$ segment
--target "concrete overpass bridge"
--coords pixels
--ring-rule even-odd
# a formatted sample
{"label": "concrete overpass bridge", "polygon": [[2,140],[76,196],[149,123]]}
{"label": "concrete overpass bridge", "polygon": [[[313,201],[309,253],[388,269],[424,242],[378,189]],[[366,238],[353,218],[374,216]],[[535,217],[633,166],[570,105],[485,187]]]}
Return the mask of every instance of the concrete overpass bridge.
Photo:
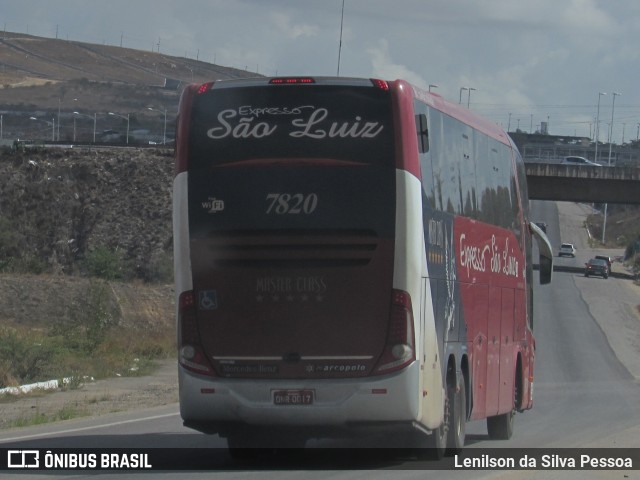
{"label": "concrete overpass bridge", "polygon": [[533,200],[547,200],[600,203],[640,204],[640,167],[597,167],[591,166],[525,162],[529,197]]}

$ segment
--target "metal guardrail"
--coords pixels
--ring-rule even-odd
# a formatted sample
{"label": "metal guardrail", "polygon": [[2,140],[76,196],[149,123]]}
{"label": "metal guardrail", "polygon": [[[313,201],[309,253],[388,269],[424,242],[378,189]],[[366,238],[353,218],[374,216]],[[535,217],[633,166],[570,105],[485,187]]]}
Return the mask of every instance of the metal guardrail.
{"label": "metal guardrail", "polygon": [[[560,265],[553,265],[553,271],[558,272],[577,273],[584,274],[585,268],[583,267],[564,266]],[[636,276],[629,273],[615,272],[611,271],[609,275],[610,277],[626,279],[631,280],[635,280]],[[535,263],[537,264],[533,264],[533,270],[539,270],[539,264]]]}

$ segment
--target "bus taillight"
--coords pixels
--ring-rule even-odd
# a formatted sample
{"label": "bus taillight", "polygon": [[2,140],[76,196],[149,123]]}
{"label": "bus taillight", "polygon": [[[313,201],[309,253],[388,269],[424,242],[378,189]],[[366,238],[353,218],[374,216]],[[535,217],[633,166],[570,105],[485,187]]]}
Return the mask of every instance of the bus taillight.
{"label": "bus taillight", "polygon": [[201,85],[200,86],[197,91],[198,94],[202,94],[208,92],[206,91],[210,90],[214,83],[215,82],[208,82]]}
{"label": "bus taillight", "polygon": [[179,361],[182,366],[194,372],[199,373],[204,375],[215,376],[215,372],[201,347],[196,314],[195,295],[193,291],[186,291],[181,294],[179,298],[178,323],[179,345]]}
{"label": "bus taillight", "polygon": [[376,374],[386,374],[401,369],[405,367],[415,360],[415,348],[412,306],[410,295],[406,292],[398,290],[393,290],[392,297],[389,325],[386,344],[383,352],[373,373]]}
{"label": "bus taillight", "polygon": [[388,91],[389,89],[389,85],[387,81],[378,79],[371,79],[372,84],[376,87],[382,90]]}
{"label": "bus taillight", "polygon": [[283,85],[304,84],[311,84],[316,83],[314,79],[310,77],[282,77],[278,78],[273,78],[268,82],[273,85]]}

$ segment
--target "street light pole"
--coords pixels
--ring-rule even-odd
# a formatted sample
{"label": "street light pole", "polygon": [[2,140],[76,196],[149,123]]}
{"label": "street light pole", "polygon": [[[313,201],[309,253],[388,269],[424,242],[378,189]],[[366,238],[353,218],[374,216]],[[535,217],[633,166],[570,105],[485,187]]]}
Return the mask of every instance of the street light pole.
{"label": "street light pole", "polygon": [[342,3],[341,18],[340,31],[339,42],[338,59],[337,70],[337,74],[336,76],[340,77],[340,69],[341,53],[342,47],[343,29],[344,11],[344,7],[345,1],[343,0]]}
{"label": "street light pole", "polygon": [[467,107],[469,110],[470,106],[470,101],[471,91],[475,91],[476,89],[477,88],[469,87],[468,88],[468,98]]}
{"label": "street light pole", "polygon": [[461,104],[462,98],[462,91],[464,90],[468,90],[468,87],[461,87],[460,90],[459,100],[459,104]]}
{"label": "street light pole", "polygon": [[611,163],[612,148],[613,130],[614,117],[615,101],[615,97],[621,95],[621,94],[617,92],[613,92],[612,94],[613,98],[612,103],[612,114],[610,128],[610,132],[609,139],[610,137],[609,147],[608,164],[610,167]]}
{"label": "street light pole", "polygon": [[[52,117],[52,121],[50,122],[46,120],[40,120],[47,124],[52,126],[52,142],[56,141],[55,140],[55,117]],[[39,120],[38,118],[31,116],[32,117],[28,117],[32,120]]]}
{"label": "street light pole", "polygon": [[601,96],[606,95],[606,93],[600,92],[598,94],[597,114],[596,118],[595,137],[595,157],[594,161],[598,164],[598,152],[599,132],[599,118],[600,102]]}
{"label": "street light pole", "polygon": [[60,139],[60,121],[61,103],[61,99],[59,96],[59,100],[58,117],[57,115],[58,120],[57,137],[58,142]]}
{"label": "street light pole", "polygon": [[75,116],[83,116],[88,118],[92,118],[94,122],[93,131],[93,142],[95,145],[96,139],[96,129],[97,117],[97,113],[94,113],[94,116],[83,114],[77,111],[73,111],[74,117],[74,142],[75,140]]}
{"label": "street light pole", "polygon": [[[609,147],[608,166],[611,166],[612,142],[613,124],[614,120],[615,100],[616,96],[622,95],[620,94],[622,93],[614,92],[612,94],[613,97],[612,102],[612,114],[610,127],[609,140]],[[607,211],[608,205],[606,202],[604,208],[604,213],[602,235],[602,243],[605,244],[605,239],[607,216]]]}
{"label": "street light pole", "polygon": [[[167,109],[163,109],[164,115],[164,121],[163,140],[163,145],[166,145],[166,138],[167,118]],[[159,110],[152,107],[146,107],[151,111],[159,111]]]}
{"label": "street light pole", "polygon": [[130,121],[129,116],[131,114],[127,114],[127,116],[125,116],[112,112],[108,112],[109,115],[116,116],[127,120],[127,127],[126,140],[126,144],[130,143],[129,142],[129,123],[130,125],[129,119]]}

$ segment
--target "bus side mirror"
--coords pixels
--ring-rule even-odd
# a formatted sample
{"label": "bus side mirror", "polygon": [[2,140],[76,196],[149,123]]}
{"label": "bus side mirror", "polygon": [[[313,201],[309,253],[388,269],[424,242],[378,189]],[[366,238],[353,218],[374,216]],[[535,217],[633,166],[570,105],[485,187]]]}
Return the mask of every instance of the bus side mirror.
{"label": "bus side mirror", "polygon": [[551,283],[552,277],[553,263],[551,258],[546,257],[540,254],[539,264],[540,262],[540,284],[547,284]]}
{"label": "bus side mirror", "polygon": [[540,280],[540,284],[551,284],[553,267],[553,251],[548,238],[542,229],[532,222],[530,222],[529,227],[537,243],[540,254],[539,262]]}

